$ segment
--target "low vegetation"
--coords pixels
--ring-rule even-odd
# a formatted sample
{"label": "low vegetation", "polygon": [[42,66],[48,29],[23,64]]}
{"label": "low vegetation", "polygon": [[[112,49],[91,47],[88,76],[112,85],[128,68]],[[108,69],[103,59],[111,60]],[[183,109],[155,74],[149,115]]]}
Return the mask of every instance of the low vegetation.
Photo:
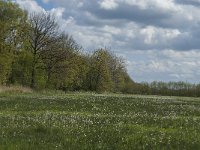
{"label": "low vegetation", "polygon": [[200,118],[200,98],[169,97],[129,95],[109,95],[86,93],[77,93],[65,94],[61,92],[59,93],[51,93],[41,94],[37,93],[17,94],[4,93],[0,94],[0,149],[16,150],[27,149],[45,149],[49,150],[60,149],[144,149],[200,149],[200,124],[199,126]]}
{"label": "low vegetation", "polygon": [[0,93],[13,93],[11,94],[16,93],[31,93],[34,91],[32,89],[28,87],[16,86],[0,86]]}

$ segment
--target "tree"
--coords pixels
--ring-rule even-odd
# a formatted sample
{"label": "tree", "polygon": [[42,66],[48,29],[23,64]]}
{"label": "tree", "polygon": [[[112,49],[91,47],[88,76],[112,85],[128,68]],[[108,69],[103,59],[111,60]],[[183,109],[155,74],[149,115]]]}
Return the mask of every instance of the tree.
{"label": "tree", "polygon": [[54,17],[49,13],[45,13],[42,12],[38,13],[32,13],[29,18],[29,26],[27,32],[28,41],[29,43],[29,47],[28,47],[32,54],[32,62],[31,81],[31,87],[34,88],[35,88],[36,84],[36,71],[37,67],[41,62],[42,64],[42,58],[41,56],[42,54],[48,46],[49,45],[55,42],[54,40],[57,39],[54,37],[57,37],[57,30],[58,26],[56,22]]}
{"label": "tree", "polygon": [[8,2],[0,0],[0,84],[5,84],[7,81],[10,75],[12,68],[11,68],[13,63],[14,63],[16,55],[19,51],[19,48],[21,44],[23,38],[20,35],[21,31],[23,27],[22,25],[26,19],[26,13],[18,7],[19,6],[11,2]]}
{"label": "tree", "polygon": [[123,60],[107,50],[108,49],[102,49],[96,50],[93,54],[89,55],[82,53],[82,49],[71,36],[58,32],[58,26],[54,17],[54,16],[49,13],[39,12],[41,13],[33,13],[28,17],[26,12],[20,9],[16,4],[9,1],[0,0],[0,84],[18,84],[32,87],[33,88],[49,88],[67,90],[91,90],[101,92],[130,92],[133,88],[133,82],[126,71],[125,64]]}
{"label": "tree", "polygon": [[106,51],[108,50],[100,49],[96,51],[95,51],[91,57],[90,64],[91,67],[90,68],[88,79],[89,81],[89,89],[95,91],[101,92],[112,91],[113,89],[113,83],[111,75],[111,71],[109,67],[110,67],[109,61],[109,53]]}
{"label": "tree", "polygon": [[[43,64],[42,69],[46,70],[47,76],[46,88],[47,87],[52,83],[52,80],[50,84],[50,80],[54,79],[51,77],[54,76],[58,76],[62,75],[62,77],[59,77],[60,81],[55,81],[59,83],[66,79],[67,77],[74,76],[78,76],[78,75],[74,73],[71,76],[70,71],[77,69],[76,68],[78,67],[76,67],[80,60],[78,60],[79,55],[79,51],[81,48],[75,41],[72,37],[66,34],[62,34],[58,37],[52,37],[55,38],[54,42],[50,43],[45,49],[42,53],[41,57],[43,61]],[[71,79],[71,82],[73,82],[73,79]],[[73,64],[73,68],[72,66]]]}
{"label": "tree", "polygon": [[125,84],[125,80],[127,75],[125,65],[125,63],[123,59],[124,58],[118,57],[115,55],[111,53],[109,53],[109,66],[111,67],[109,67],[111,71],[111,75],[114,85],[114,92],[120,92],[124,90]]}
{"label": "tree", "polygon": [[15,62],[11,65],[12,69],[9,77],[8,84],[16,84],[26,86],[30,86],[31,69],[30,67],[32,64],[32,62],[30,61],[32,58],[32,56],[30,52],[23,50],[19,52],[15,58]]}

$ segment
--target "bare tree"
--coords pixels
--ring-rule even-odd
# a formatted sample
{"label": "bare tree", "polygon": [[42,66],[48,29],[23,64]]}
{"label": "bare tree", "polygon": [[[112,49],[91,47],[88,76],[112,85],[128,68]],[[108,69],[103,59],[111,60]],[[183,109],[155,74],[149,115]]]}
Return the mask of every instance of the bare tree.
{"label": "bare tree", "polygon": [[34,88],[35,88],[36,69],[37,64],[40,63],[42,53],[48,45],[52,43],[56,38],[52,38],[55,37],[56,37],[58,32],[57,31],[58,26],[54,17],[49,13],[45,13],[42,12],[38,13],[32,13],[29,18],[29,25],[27,33],[28,35],[29,49],[30,49],[33,56],[32,64],[31,79],[31,87]]}

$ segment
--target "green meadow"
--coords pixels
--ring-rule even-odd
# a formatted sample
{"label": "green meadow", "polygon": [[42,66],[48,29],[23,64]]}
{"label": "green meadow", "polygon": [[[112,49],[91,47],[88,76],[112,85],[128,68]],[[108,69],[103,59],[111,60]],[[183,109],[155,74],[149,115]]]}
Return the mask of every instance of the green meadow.
{"label": "green meadow", "polygon": [[175,97],[145,96],[133,95],[98,94],[86,93],[71,93],[67,94],[61,93],[56,93],[52,94],[48,93],[43,94],[35,93],[28,94],[0,93],[0,149],[5,150],[45,150],[66,149],[75,150],[80,149],[90,150],[100,149],[112,150],[121,149],[119,150],[133,149],[200,149],[200,98]]}

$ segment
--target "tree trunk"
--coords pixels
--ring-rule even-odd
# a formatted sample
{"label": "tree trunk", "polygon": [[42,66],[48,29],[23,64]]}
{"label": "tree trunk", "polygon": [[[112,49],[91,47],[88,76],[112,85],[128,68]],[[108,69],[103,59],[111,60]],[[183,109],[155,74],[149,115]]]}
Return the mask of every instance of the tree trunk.
{"label": "tree trunk", "polygon": [[35,88],[35,67],[34,65],[32,69],[31,80],[31,88]]}
{"label": "tree trunk", "polygon": [[50,84],[51,72],[52,71],[48,71],[46,84],[45,87],[46,88],[48,88]]}
{"label": "tree trunk", "polygon": [[36,87],[35,84],[36,68],[35,65],[36,67],[36,53],[34,53],[33,60],[32,68],[31,77],[31,88],[35,89],[34,88]]}

